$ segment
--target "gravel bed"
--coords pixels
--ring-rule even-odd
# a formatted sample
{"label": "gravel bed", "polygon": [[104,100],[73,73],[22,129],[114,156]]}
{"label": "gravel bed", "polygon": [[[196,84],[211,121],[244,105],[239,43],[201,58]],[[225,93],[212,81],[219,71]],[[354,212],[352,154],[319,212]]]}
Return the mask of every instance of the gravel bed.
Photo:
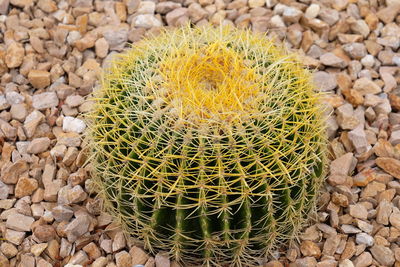
{"label": "gravel bed", "polygon": [[101,71],[113,56],[149,34],[156,34],[163,26],[178,27],[189,22],[197,25],[212,24],[225,24],[267,33],[285,43],[289,49],[297,50],[306,66],[315,70],[314,77],[318,89],[327,93],[325,104],[331,113],[328,122],[331,158],[329,176],[319,199],[317,217],[288,248],[276,252],[265,267],[293,266],[304,267],[400,266],[400,85],[400,25],[400,0],[281,0],[175,0],[171,1],[153,0],[94,1],[90,0],[0,0],[0,266],[43,267],[59,266],[130,267],[138,263],[150,267],[178,267],[177,263],[169,261],[165,254],[150,255],[140,247],[140,243],[127,239],[112,218],[101,211],[102,203],[96,196],[85,161],[85,145],[82,139],[86,126],[81,115],[91,110],[90,94],[98,88]]}

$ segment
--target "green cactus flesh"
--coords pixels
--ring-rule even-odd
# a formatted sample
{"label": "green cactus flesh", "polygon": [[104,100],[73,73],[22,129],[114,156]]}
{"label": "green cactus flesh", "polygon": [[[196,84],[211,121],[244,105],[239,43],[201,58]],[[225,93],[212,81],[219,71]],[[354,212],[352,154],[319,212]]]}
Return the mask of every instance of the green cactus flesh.
{"label": "green cactus flesh", "polygon": [[187,28],[163,32],[156,37],[139,42],[127,52],[117,56],[104,76],[102,88],[97,96],[94,111],[90,117],[90,141],[92,153],[93,177],[99,187],[108,209],[132,236],[143,241],[145,248],[154,252],[167,251],[172,258],[187,265],[220,266],[226,264],[233,266],[256,266],[261,258],[296,234],[313,206],[315,197],[324,178],[324,169],[326,144],[323,114],[319,105],[321,95],[314,92],[310,73],[302,67],[300,60],[262,35],[226,28],[213,29],[209,27],[193,29]]}

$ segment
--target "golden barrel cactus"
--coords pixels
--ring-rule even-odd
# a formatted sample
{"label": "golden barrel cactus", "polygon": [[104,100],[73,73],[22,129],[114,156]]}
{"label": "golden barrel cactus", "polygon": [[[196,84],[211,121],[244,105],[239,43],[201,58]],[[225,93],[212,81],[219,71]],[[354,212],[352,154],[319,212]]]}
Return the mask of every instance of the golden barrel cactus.
{"label": "golden barrel cactus", "polygon": [[136,44],[127,52],[117,56],[105,74],[94,110],[90,117],[90,142],[92,154],[93,177],[99,187],[108,209],[131,235],[143,242],[145,248],[153,252],[167,251],[171,257],[187,266],[191,264],[209,266],[251,266],[259,264],[259,260],[296,233],[312,207],[318,190],[323,180],[326,144],[323,112],[319,104],[321,94],[314,92],[310,72],[304,69],[298,58],[275,44],[264,35],[228,28],[184,28],[164,31],[156,37],[144,40]]}

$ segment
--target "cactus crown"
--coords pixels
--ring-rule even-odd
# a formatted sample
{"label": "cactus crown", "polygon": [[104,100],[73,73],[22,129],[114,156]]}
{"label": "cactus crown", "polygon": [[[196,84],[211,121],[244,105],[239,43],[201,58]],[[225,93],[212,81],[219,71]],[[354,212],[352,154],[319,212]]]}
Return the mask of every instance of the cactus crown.
{"label": "cactus crown", "polygon": [[99,93],[91,120],[90,134],[92,153],[93,175],[109,208],[131,235],[143,241],[146,248],[153,250],[167,250],[177,261],[214,266],[225,263],[248,266],[256,264],[258,258],[294,235],[309,211],[323,178],[325,143],[323,112],[318,105],[321,95],[313,91],[310,74],[295,56],[278,47],[265,36],[228,28],[185,28],[162,32],[158,37],[141,41],[126,53],[118,55],[104,76],[102,89]]}

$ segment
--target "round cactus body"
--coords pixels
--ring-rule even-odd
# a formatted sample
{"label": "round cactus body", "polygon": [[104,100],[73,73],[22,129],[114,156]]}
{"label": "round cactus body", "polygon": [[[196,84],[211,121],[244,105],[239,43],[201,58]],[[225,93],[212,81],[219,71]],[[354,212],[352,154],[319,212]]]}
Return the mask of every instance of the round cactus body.
{"label": "round cactus body", "polygon": [[313,205],[316,194],[324,178],[325,131],[323,113],[318,103],[321,99],[320,94],[314,92],[310,74],[296,57],[277,46],[263,35],[227,28],[214,29],[210,27],[192,29],[186,28],[163,32],[156,37],[139,42],[127,52],[117,56],[106,73],[91,118],[90,142],[92,150],[93,175],[109,210],[132,236],[143,241],[144,247],[154,252],[167,251],[171,257],[187,266],[192,265],[220,266],[226,264],[233,266],[257,266],[261,258],[295,235]]}

